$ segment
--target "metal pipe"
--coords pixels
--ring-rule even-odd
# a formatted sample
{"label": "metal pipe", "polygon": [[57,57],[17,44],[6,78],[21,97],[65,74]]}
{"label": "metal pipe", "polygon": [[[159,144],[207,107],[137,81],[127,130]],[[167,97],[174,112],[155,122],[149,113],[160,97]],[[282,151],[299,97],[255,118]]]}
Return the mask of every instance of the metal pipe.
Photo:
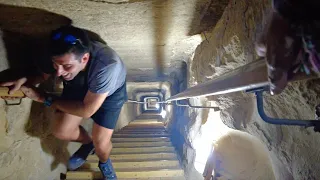
{"label": "metal pipe", "polygon": [[[202,106],[195,106],[191,104],[189,98],[188,100],[188,104],[181,104],[177,101],[174,101],[177,103],[173,104],[171,102],[167,102],[161,101],[163,102],[156,102],[159,104],[174,105],[186,107],[196,108],[203,109],[214,109],[214,111],[218,111],[221,109],[218,107]],[[126,102],[131,103],[144,104],[148,104],[145,102],[133,100],[130,100],[130,99]]]}
{"label": "metal pipe", "polygon": [[268,83],[267,68],[266,64],[264,60],[257,60],[234,70],[231,72],[204,83],[191,87],[184,91],[167,99],[166,102],[171,101],[185,99],[194,97],[207,96],[216,95],[234,92],[238,91],[242,91],[255,88],[260,87],[266,86]]}
{"label": "metal pipe", "polygon": [[188,104],[180,104],[177,100],[176,103],[177,106],[182,106],[194,108],[205,109],[214,109],[214,111],[220,111],[220,108],[219,107],[209,106],[197,106],[193,105],[190,103],[190,99],[188,99]]}
{"label": "metal pipe", "polygon": [[274,118],[267,116],[264,110],[263,101],[263,91],[261,90],[257,90],[259,91],[255,91],[257,102],[257,106],[258,112],[262,120],[268,123],[272,124],[283,125],[302,126],[308,127],[313,126],[318,126],[320,125],[320,121],[314,120],[304,120],[288,119],[284,119]]}
{"label": "metal pipe", "polygon": [[[139,101],[128,99],[127,102],[132,103],[143,104],[147,104],[147,102],[141,101]],[[160,101],[155,103],[162,104],[167,104],[169,103],[164,101]]]}
{"label": "metal pipe", "polygon": [[[220,76],[216,78],[201,84],[189,88],[184,91],[169,98],[165,101],[167,102],[197,97],[216,95],[224,94],[229,93],[240,91],[244,91],[262,87],[270,85],[268,81],[267,66],[265,60],[259,58],[259,60],[249,63],[230,72]],[[303,73],[301,74],[297,74],[289,81],[296,81],[317,78],[316,75],[307,76],[307,75]]]}

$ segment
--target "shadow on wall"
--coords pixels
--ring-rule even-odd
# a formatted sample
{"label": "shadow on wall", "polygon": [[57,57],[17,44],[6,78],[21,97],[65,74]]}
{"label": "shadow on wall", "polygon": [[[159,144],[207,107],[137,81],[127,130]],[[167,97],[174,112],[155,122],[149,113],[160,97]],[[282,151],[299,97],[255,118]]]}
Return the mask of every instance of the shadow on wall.
{"label": "shadow on wall", "polygon": [[[35,8],[22,7],[0,4],[0,27],[3,33],[2,35],[10,69],[0,72],[0,82],[17,79],[18,77],[37,74],[46,61],[50,61],[48,50],[48,42],[51,31],[61,26],[70,25],[72,24],[72,20],[67,17],[44,10]],[[47,153],[55,157],[50,169],[54,170],[61,162],[65,164],[69,154],[67,148],[67,143],[61,141],[57,139],[51,134],[50,125],[51,124],[50,120],[54,112],[43,105],[35,102],[32,105],[29,119],[25,126],[26,133],[31,136],[40,138],[42,150]],[[102,43],[107,44],[99,35],[86,29],[90,39],[94,41],[98,41]],[[49,82],[46,86],[52,87]],[[2,66],[0,70],[4,70]]]}
{"label": "shadow on wall", "polygon": [[[10,68],[10,71],[1,72],[6,73],[6,77],[11,77],[11,79],[15,79],[20,76],[34,73],[41,67],[46,60],[49,60],[48,53],[48,38],[51,31],[61,26],[72,24],[72,20],[67,17],[41,9],[8,5],[0,4],[0,27],[3,33],[3,39],[7,53],[7,57]],[[91,40],[99,41],[106,44],[99,35],[86,29]],[[4,81],[3,76],[1,76],[0,81]]]}
{"label": "shadow on wall", "polygon": [[[72,20],[64,16],[49,12],[44,10],[33,8],[12,6],[0,4],[0,27],[3,33],[3,39],[7,55],[7,58],[10,69],[0,72],[0,81],[5,81],[15,79],[22,76],[31,75],[38,71],[38,65],[47,60],[48,60],[48,42],[47,40],[51,31],[63,25],[70,25]],[[53,156],[54,160],[51,165],[51,169],[54,170],[58,165],[61,162],[65,163],[69,155],[67,148],[67,143],[64,143],[58,140],[51,135],[50,126],[50,118],[53,112],[45,108],[42,104],[34,103],[32,105],[29,119],[25,126],[26,133],[30,136],[39,138],[41,142],[41,146],[43,151]]]}
{"label": "shadow on wall", "polygon": [[[22,76],[38,74],[40,71],[40,67],[43,67],[44,62],[50,61],[48,50],[48,42],[51,31],[61,26],[70,25],[72,24],[72,20],[67,17],[44,10],[35,8],[22,7],[0,4],[0,25],[7,58],[10,69],[5,69],[8,67],[0,67],[0,82],[3,82],[16,79]],[[62,142],[51,135],[50,124],[51,124],[50,120],[53,114],[52,110],[44,107],[44,105],[34,102],[32,105],[29,119],[25,126],[25,132],[30,136],[39,138],[41,142],[41,146],[43,151],[53,156],[54,160],[50,167],[53,171],[60,163],[65,163],[69,155],[67,148],[67,143]],[[88,32],[90,39],[106,44],[97,33],[86,30]],[[6,62],[0,62],[0,64],[6,64]],[[1,61],[6,60],[3,56]]]}
{"label": "shadow on wall", "polygon": [[215,142],[214,147],[214,154],[212,157],[211,162],[207,163],[212,163],[216,174],[222,179],[224,178],[233,179],[248,179],[271,180],[275,180],[274,172],[268,150],[265,147],[260,140],[253,136],[247,133],[239,131],[231,131],[223,136]]}
{"label": "shadow on wall", "polygon": [[229,0],[198,0],[196,3],[196,7],[194,13],[192,22],[191,22],[188,34],[190,36],[202,33],[202,32],[209,31],[213,28],[214,28],[217,23],[221,17],[223,13],[229,2]]}

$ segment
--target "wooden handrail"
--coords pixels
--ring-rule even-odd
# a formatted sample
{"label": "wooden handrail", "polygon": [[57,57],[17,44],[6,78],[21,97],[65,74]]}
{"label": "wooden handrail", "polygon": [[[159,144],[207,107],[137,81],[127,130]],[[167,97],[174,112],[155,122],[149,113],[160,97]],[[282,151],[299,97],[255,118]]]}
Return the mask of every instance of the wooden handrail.
{"label": "wooden handrail", "polygon": [[9,94],[8,91],[9,93],[9,88],[7,87],[0,87],[0,97],[4,96],[9,97],[13,97],[20,98],[24,97],[24,95],[22,91],[20,90],[15,91],[13,94]]}

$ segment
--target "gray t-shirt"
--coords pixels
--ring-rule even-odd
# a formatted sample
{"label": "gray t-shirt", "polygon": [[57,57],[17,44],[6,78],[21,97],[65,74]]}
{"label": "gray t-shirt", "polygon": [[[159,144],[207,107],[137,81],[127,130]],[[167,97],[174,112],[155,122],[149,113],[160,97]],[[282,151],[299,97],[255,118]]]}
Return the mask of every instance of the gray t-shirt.
{"label": "gray t-shirt", "polygon": [[[86,72],[81,72],[72,80],[67,82],[70,87],[74,87],[75,89],[84,90],[88,89],[90,91],[94,93],[104,93],[109,92],[108,96],[112,95],[113,93],[125,83],[126,75],[126,69],[122,61],[115,51],[106,45],[96,41],[92,41],[90,53],[90,58],[88,66]],[[49,74],[54,74],[55,72],[52,61],[48,59],[47,61],[39,61],[38,65],[42,72]]]}
{"label": "gray t-shirt", "polygon": [[91,57],[88,72],[88,77],[87,81],[88,85],[88,90],[94,93],[104,93],[109,92],[108,96],[112,95],[113,93],[125,83],[126,75],[126,69],[122,61],[115,51],[108,46],[99,42],[94,41],[96,42],[92,42],[92,48],[90,54]]}

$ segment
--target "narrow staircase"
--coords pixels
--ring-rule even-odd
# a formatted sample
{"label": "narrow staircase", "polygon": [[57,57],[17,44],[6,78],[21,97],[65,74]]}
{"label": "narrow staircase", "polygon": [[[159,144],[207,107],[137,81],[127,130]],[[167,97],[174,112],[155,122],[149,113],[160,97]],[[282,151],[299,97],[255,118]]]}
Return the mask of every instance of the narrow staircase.
{"label": "narrow staircase", "polygon": [[[182,170],[174,148],[171,143],[170,136],[166,130],[163,123],[158,121],[155,119],[148,119],[144,120],[136,120],[120,130],[114,133],[112,140],[113,144],[113,149],[110,157],[119,180],[144,180],[148,179],[157,180],[185,180],[183,168]],[[98,157],[94,155],[89,156],[87,161],[81,168],[76,171],[68,171],[66,174],[66,180],[83,180],[100,179],[101,175],[98,166]]]}

